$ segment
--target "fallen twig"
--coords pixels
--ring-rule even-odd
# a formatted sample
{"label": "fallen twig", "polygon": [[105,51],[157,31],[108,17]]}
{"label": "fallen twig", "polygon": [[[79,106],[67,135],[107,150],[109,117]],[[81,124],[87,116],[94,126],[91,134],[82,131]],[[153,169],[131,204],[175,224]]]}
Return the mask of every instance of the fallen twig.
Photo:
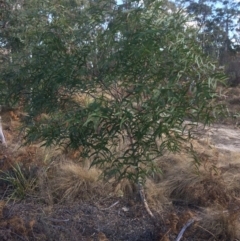
{"label": "fallen twig", "polygon": [[51,218],[47,218],[47,220],[54,222],[67,222],[71,220],[69,219],[67,219],[63,220]]}
{"label": "fallen twig", "polygon": [[215,238],[217,237],[213,234],[213,233],[199,225],[196,226],[199,228],[200,228],[205,231],[211,235]]}
{"label": "fallen twig", "polygon": [[183,227],[178,235],[176,240],[174,241],[180,241],[180,240],[182,237],[187,228],[193,223],[195,222],[195,219],[190,219]]}
{"label": "fallen twig", "polygon": [[118,201],[112,204],[112,205],[107,208],[100,209],[103,210],[107,210],[115,206],[120,202]]}
{"label": "fallen twig", "polygon": [[160,241],[164,241],[166,239],[168,234],[170,233],[171,229],[171,227],[162,237],[160,240]]}

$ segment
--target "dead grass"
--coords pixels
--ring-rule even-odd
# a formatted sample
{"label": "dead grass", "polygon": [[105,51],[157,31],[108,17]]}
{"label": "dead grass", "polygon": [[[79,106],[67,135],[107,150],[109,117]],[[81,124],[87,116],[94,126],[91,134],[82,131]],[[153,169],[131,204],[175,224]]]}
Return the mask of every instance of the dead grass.
{"label": "dead grass", "polygon": [[231,198],[229,194],[225,185],[220,177],[214,177],[208,174],[196,174],[189,172],[185,171],[184,173],[182,170],[181,174],[175,175],[167,182],[169,195],[172,200],[176,202],[183,203],[197,207],[204,207],[216,204],[218,204],[222,206],[226,206],[228,202],[229,202]]}
{"label": "dead grass", "polygon": [[[161,168],[163,173],[156,175],[147,181],[146,190],[147,195],[150,205],[153,210],[177,210],[181,213],[172,212],[165,224],[169,227],[168,231],[163,234],[162,238],[169,238],[173,235],[178,233],[185,222],[182,217],[186,210],[190,209],[194,211],[194,215],[198,220],[186,231],[185,236],[190,238],[189,240],[204,240],[235,240],[240,238],[240,224],[239,220],[240,210],[240,177],[239,173],[240,165],[240,153],[231,153],[227,151],[222,151],[215,148],[211,145],[208,140],[202,138],[201,141],[196,140],[192,142],[196,150],[195,157],[200,165],[194,165],[196,164],[190,156],[183,152],[176,155],[171,154],[160,158],[157,164]],[[158,205],[157,199],[160,201]],[[192,218],[188,215],[188,219]]]}
{"label": "dead grass", "polygon": [[[239,187],[240,177],[237,170],[240,168],[240,164],[229,164],[230,159],[228,153],[221,155],[218,153],[216,149],[206,148],[203,153],[203,146],[197,142],[198,150],[197,157],[201,165],[197,166],[193,164],[186,155],[181,155],[182,162],[177,162],[175,158],[175,166],[168,169],[166,178],[164,178],[160,184],[161,186],[165,187],[165,194],[175,202],[185,203],[185,205],[189,205],[204,207],[208,207],[214,205],[225,207],[235,198],[239,196],[240,191]],[[226,163],[226,158],[228,158],[228,162]],[[234,158],[236,158],[235,154]]]}
{"label": "dead grass", "polygon": [[240,237],[240,226],[238,218],[239,218],[239,211],[229,210],[225,210],[220,207],[216,206],[217,207],[206,208],[201,215],[201,219],[197,225],[198,227],[198,232],[200,232],[201,230],[202,235],[211,240],[235,240]]}
{"label": "dead grass", "polygon": [[155,211],[158,212],[163,212],[165,208],[170,206],[171,204],[170,200],[165,195],[165,187],[162,186],[150,179],[147,179],[145,186],[145,188],[146,198],[150,208]]}
{"label": "dead grass", "polygon": [[135,184],[131,181],[127,179],[122,179],[121,181],[117,181],[114,179],[113,178],[112,183],[113,192],[116,196],[120,197],[124,197],[133,198],[135,195],[136,197],[137,189],[137,185]]}
{"label": "dead grass", "polygon": [[95,168],[87,169],[76,163],[68,161],[63,163],[55,165],[54,178],[50,181],[51,189],[53,190],[53,194],[60,202],[65,201],[71,202],[77,199],[86,200],[93,199],[97,196],[105,193],[104,190],[103,183],[99,179],[101,172]]}

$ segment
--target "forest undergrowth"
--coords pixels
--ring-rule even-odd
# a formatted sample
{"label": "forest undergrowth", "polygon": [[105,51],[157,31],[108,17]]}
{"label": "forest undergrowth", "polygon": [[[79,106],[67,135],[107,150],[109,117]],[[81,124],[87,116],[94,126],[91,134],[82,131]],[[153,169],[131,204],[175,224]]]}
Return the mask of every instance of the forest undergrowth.
{"label": "forest undergrowth", "polygon": [[[97,240],[101,241],[112,240],[138,240],[175,241],[183,227],[192,220],[191,224],[184,233],[180,240],[240,240],[240,225],[239,221],[240,207],[240,152],[233,152],[216,148],[206,135],[191,141],[196,151],[194,158],[183,151],[177,154],[166,154],[157,160],[157,166],[161,169],[161,173],[148,176],[145,187],[146,199],[154,217],[149,216],[142,203],[135,184],[125,179],[119,181],[112,179],[105,181],[102,177],[102,169],[95,167],[89,169],[90,161],[80,159],[81,147],[77,150],[65,150],[61,148],[47,148],[41,147],[41,143],[34,143],[28,146],[22,146],[24,133],[20,131],[21,121],[25,115],[19,108],[1,114],[4,133],[8,146],[0,145],[0,239],[5,241],[16,240]],[[226,118],[218,121],[228,128],[238,129],[239,96],[240,88],[230,88],[221,90],[220,101],[226,103],[233,118]]]}

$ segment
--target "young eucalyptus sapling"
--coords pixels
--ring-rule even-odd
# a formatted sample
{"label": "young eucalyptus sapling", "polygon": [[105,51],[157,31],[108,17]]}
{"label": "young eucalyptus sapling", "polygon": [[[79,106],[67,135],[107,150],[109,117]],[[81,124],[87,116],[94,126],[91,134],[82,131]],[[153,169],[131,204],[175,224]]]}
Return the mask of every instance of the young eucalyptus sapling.
{"label": "young eucalyptus sapling", "polygon": [[[25,56],[25,64],[21,67],[18,82],[31,90],[31,102],[26,101],[26,107],[30,114],[31,118],[36,118],[44,113],[49,116],[27,126],[27,142],[41,140],[48,146],[53,144],[75,149],[81,147],[83,157],[93,160],[91,165],[96,165],[103,169],[105,177],[109,178],[114,177],[118,179],[127,178],[139,184],[141,190],[148,175],[157,171],[156,160],[168,152],[176,152],[181,151],[182,143],[191,139],[191,127],[186,135],[187,127],[199,122],[206,124],[210,123],[213,118],[215,92],[214,87],[222,75],[216,71],[214,64],[203,54],[200,46],[196,39],[196,30],[185,24],[188,20],[181,11],[166,11],[165,1],[154,1],[146,5],[136,6],[129,10],[122,10],[116,6],[111,7],[103,0],[96,4],[91,4],[84,7],[70,7],[64,4],[60,7],[49,2],[45,6],[49,11],[53,11],[51,22],[44,23],[39,27],[37,38],[31,38],[32,29],[27,27],[24,31],[27,47],[31,49],[32,57]],[[35,19],[42,16],[35,15]]]}

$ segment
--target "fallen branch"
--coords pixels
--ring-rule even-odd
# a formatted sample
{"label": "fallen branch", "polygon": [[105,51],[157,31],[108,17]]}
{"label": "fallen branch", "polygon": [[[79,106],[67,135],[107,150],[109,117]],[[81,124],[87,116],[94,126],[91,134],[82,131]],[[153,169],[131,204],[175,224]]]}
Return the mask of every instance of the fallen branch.
{"label": "fallen branch", "polygon": [[182,237],[187,228],[193,223],[195,222],[195,219],[190,219],[183,227],[178,235],[176,240],[174,241],[180,241],[180,240]]}

